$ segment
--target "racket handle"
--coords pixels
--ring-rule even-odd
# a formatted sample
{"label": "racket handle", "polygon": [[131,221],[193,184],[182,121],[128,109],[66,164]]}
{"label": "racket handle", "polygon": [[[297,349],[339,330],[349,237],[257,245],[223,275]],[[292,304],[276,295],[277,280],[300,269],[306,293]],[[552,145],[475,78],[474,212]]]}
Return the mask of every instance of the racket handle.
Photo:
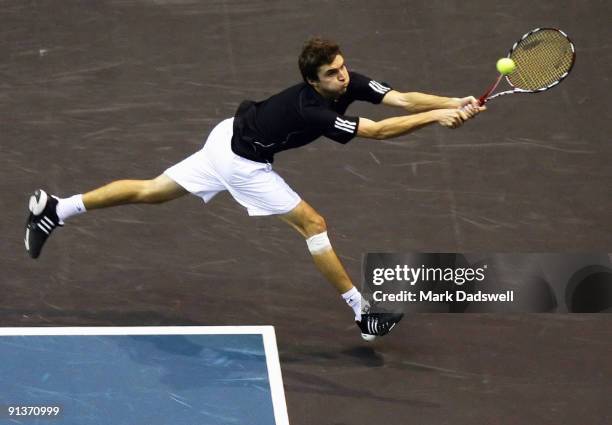
{"label": "racket handle", "polygon": [[502,77],[503,79],[503,74],[500,74],[497,78],[496,80],[487,90],[478,100],[479,102],[479,106],[481,106],[485,104],[489,96],[497,87],[501,81]]}
{"label": "racket handle", "polygon": [[[481,97],[481,98],[478,99],[478,104],[479,106],[483,106],[486,102],[486,98]],[[465,111],[470,104],[468,103],[460,108],[461,111]]]}
{"label": "racket handle", "polygon": [[[481,97],[481,98],[478,99],[478,102],[479,106],[483,106],[486,102],[486,98]],[[465,105],[460,108],[462,112],[466,110],[468,105]]]}

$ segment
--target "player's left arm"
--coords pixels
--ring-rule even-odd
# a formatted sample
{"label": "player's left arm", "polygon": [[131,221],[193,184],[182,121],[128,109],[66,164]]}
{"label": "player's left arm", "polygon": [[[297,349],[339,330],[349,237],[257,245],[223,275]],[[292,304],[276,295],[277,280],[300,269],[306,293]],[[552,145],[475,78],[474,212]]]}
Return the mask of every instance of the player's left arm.
{"label": "player's left arm", "polygon": [[429,111],[437,109],[446,109],[459,108],[471,104],[476,108],[479,102],[473,96],[469,96],[461,98],[449,97],[445,97],[416,92],[400,92],[395,90],[391,90],[383,96],[382,103],[389,106],[398,107],[403,109],[410,113],[417,113]]}

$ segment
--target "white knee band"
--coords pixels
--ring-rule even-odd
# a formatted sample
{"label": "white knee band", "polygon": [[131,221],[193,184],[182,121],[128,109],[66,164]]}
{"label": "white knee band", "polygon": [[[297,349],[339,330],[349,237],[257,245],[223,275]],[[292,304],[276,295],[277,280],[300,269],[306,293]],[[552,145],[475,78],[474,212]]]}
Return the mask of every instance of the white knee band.
{"label": "white knee band", "polygon": [[322,233],[312,236],[306,239],[306,242],[308,246],[310,253],[314,255],[321,254],[327,251],[332,249],[330,241],[328,237],[327,232],[322,232]]}

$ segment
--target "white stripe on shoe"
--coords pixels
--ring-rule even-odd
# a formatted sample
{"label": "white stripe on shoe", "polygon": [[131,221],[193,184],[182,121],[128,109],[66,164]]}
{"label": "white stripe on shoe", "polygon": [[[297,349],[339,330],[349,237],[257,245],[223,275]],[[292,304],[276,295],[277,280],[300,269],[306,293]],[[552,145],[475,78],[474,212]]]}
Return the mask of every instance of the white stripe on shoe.
{"label": "white stripe on shoe", "polygon": [[37,226],[48,235],[51,233],[46,229],[46,228],[41,225],[41,223],[38,223]]}

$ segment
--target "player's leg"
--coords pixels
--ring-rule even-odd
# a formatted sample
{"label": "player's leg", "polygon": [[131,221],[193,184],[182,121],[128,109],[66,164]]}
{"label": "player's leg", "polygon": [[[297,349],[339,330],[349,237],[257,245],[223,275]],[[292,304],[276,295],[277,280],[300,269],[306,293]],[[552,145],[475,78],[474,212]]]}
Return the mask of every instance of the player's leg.
{"label": "player's leg", "polygon": [[297,230],[305,239],[315,265],[322,274],[334,287],[354,312],[356,321],[360,321],[363,310],[367,307],[360,293],[354,285],[332,246],[328,237],[326,223],[323,217],[319,214],[305,201],[301,200],[298,205],[289,212],[279,216],[284,221]]}
{"label": "player's leg", "polygon": [[26,249],[32,258],[38,257],[46,240],[57,226],[62,226],[67,219],[73,216],[84,213],[89,210],[103,208],[132,203],[160,203],[175,199],[189,192],[165,175],[161,175],[155,179],[145,180],[118,180],[82,195],[74,195],[67,198],[61,198],[48,194],[42,189],[37,190],[30,198],[29,205],[29,213],[24,241]]}
{"label": "player's leg", "polygon": [[342,297],[353,310],[355,314],[355,319],[362,332],[362,337],[367,340],[372,340],[378,335],[386,335],[401,319],[404,314],[390,313],[371,313],[369,303],[363,298],[358,290],[353,285],[344,267],[341,263],[333,248],[327,235],[327,227],[322,216],[315,211],[312,207],[302,200],[297,206],[288,213],[281,215],[281,219],[296,229],[306,240],[307,245],[316,266],[327,279],[338,291]]}
{"label": "player's leg", "polygon": [[332,246],[327,235],[327,227],[324,218],[313,209],[309,204],[302,200],[293,210],[286,214],[280,216],[281,219],[289,224],[297,230],[306,240],[314,262],[316,266],[324,276],[336,289],[341,295],[355,288],[345,269],[341,263]]}
{"label": "player's leg", "polygon": [[148,203],[153,204],[166,202],[180,197],[189,193],[188,191],[166,175],[163,174],[154,179],[148,180],[117,180],[99,188],[86,193],[82,197],[84,207],[88,210],[103,208],[132,203]]}

